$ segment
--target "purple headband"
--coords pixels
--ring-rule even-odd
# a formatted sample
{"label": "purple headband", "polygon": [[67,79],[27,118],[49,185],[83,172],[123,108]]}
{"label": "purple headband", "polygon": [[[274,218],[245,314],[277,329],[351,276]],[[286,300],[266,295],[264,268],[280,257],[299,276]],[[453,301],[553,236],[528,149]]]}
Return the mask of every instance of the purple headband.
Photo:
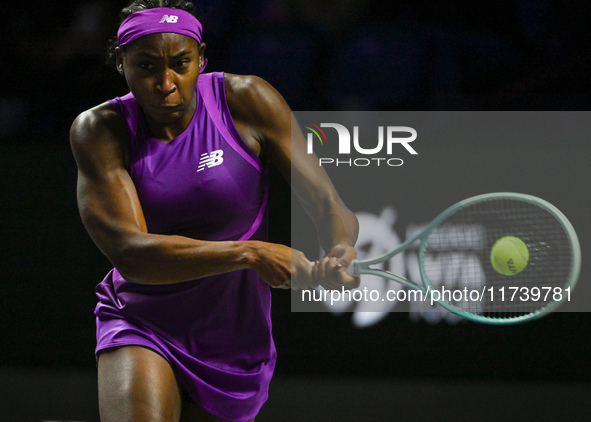
{"label": "purple headband", "polygon": [[[202,39],[202,26],[198,19],[191,14],[183,10],[174,8],[154,8],[150,9],[144,9],[130,14],[121,24],[117,32],[118,44],[120,48],[140,37],[155,33],[175,33],[187,36],[193,38],[200,44]],[[204,65],[200,72],[204,71],[206,60]]]}

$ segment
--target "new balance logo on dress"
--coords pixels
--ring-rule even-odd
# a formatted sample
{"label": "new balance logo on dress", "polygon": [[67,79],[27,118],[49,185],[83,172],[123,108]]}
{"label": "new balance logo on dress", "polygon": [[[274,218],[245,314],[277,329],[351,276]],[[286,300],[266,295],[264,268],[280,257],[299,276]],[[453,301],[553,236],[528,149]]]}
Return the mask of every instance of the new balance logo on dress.
{"label": "new balance logo on dress", "polygon": [[203,153],[200,158],[197,172],[204,170],[205,168],[209,168],[217,166],[223,163],[223,150],[216,150],[209,153]]}
{"label": "new balance logo on dress", "polygon": [[172,15],[163,15],[159,23],[165,23],[163,22],[172,23],[176,23],[178,20],[178,16]]}

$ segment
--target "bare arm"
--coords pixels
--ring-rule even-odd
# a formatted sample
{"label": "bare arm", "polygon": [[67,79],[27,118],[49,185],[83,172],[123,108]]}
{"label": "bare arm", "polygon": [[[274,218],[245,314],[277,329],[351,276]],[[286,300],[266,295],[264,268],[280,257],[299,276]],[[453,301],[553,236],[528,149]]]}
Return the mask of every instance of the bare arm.
{"label": "bare arm", "polygon": [[[324,170],[318,166],[316,157],[306,152],[305,139],[289,107],[279,93],[268,84],[259,78],[227,75],[226,89],[229,103],[236,125],[248,142],[260,145],[261,156],[272,162],[289,182],[298,199],[315,225],[321,245],[327,253],[327,258],[314,267],[314,277],[326,287],[338,287],[343,285],[350,287],[358,286],[358,281],[347,275],[344,271],[352,259],[357,256],[354,247],[358,233],[358,222],[356,217],[343,203]],[[292,140],[292,127],[294,128]]]}
{"label": "bare arm", "polygon": [[145,220],[135,187],[126,168],[128,138],[127,129],[123,120],[114,110],[110,104],[106,103],[80,114],[73,123],[70,133],[70,143],[78,168],[77,199],[82,220],[93,241],[128,281],[152,284],[164,284],[180,282],[245,268],[254,268],[266,282],[275,287],[285,287],[290,276],[289,269],[283,270],[271,267],[264,257],[268,248],[272,247],[289,256],[289,248],[255,241],[206,242],[179,236],[148,234]]}

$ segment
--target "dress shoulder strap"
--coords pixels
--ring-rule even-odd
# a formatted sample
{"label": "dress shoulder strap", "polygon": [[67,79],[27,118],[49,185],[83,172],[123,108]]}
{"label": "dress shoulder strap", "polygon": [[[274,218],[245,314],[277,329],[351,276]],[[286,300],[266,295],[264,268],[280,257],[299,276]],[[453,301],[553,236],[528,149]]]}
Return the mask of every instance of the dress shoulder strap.
{"label": "dress shoulder strap", "polygon": [[198,81],[198,90],[208,114],[219,131],[231,147],[260,172],[265,172],[260,161],[246,150],[244,145],[244,141],[231,133],[227,124],[224,123],[220,108],[220,104],[227,107],[224,86],[224,76],[223,72],[200,74]]}

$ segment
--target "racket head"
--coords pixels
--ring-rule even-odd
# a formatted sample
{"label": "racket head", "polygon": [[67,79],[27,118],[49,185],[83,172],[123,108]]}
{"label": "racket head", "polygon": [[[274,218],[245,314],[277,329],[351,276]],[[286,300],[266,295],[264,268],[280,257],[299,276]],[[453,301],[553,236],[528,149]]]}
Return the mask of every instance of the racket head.
{"label": "racket head", "polygon": [[[534,196],[517,193],[502,192],[481,195],[466,199],[445,210],[431,222],[422,234],[418,257],[422,280],[427,291],[436,292],[439,304],[450,311],[470,320],[490,324],[513,324],[539,318],[553,311],[569,298],[577,282],[580,271],[581,259],[580,245],[575,230],[563,213],[550,203]],[[496,240],[506,236],[514,236],[524,241],[529,251],[529,260],[525,268],[517,274],[508,276],[494,270],[490,257],[491,249]],[[441,294],[443,287],[451,292],[447,296]]]}

